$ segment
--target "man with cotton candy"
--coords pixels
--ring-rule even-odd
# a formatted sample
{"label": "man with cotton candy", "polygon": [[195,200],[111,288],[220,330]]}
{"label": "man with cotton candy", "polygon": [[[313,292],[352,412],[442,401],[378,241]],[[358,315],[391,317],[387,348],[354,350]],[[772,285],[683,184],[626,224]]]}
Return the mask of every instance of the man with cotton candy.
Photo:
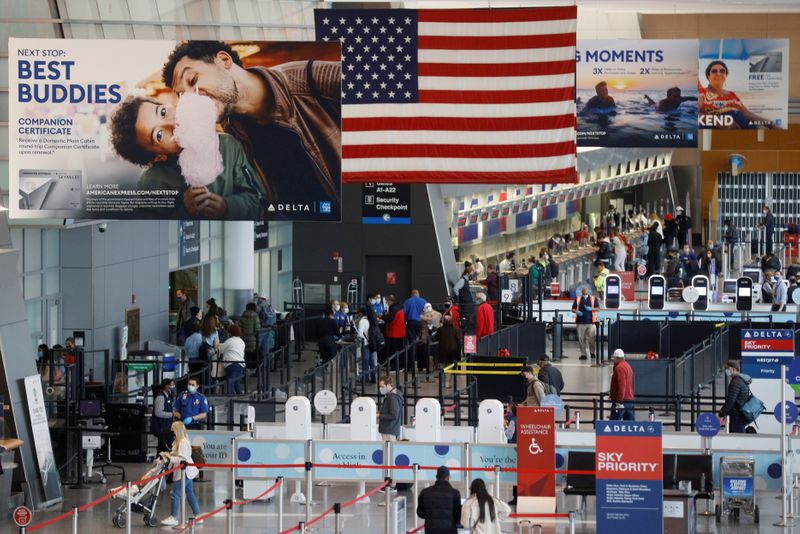
{"label": "man with cotton candy", "polygon": [[161,202],[149,210],[168,218],[199,218],[241,220],[261,220],[265,193],[239,142],[233,136],[216,132],[216,106],[210,98],[195,94],[186,94],[175,107],[150,98],[130,97],[118,106],[111,118],[112,144],[119,155],[130,162],[148,167],[139,178],[138,190],[152,192],[153,203],[166,195],[170,202]]}
{"label": "man with cotton candy", "polygon": [[255,66],[246,69],[237,53],[227,44],[217,41],[188,41],[178,45],[169,56],[162,73],[165,84],[178,94],[188,94],[196,91],[214,99],[219,119],[225,129],[241,142],[265,189],[269,206],[276,205],[279,217],[282,211],[294,212],[291,217],[309,220],[335,220],[340,212],[341,134],[341,62],[311,60],[293,61],[270,67]]}

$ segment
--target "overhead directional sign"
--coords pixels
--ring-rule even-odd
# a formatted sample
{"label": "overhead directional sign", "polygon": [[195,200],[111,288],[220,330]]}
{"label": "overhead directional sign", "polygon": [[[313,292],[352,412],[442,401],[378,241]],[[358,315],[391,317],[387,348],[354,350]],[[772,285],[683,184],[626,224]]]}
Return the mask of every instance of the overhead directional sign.
{"label": "overhead directional sign", "polygon": [[794,332],[790,329],[743,329],[741,337],[742,371],[753,378],[780,379],[780,365],[790,365],[794,359]]}

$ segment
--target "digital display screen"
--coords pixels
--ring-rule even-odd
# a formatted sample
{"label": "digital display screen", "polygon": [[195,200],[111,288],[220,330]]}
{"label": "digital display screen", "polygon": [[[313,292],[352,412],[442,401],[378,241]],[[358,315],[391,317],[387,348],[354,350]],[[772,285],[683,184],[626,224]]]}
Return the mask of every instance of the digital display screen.
{"label": "digital display screen", "polygon": [[618,295],[620,290],[620,287],[616,285],[608,285],[606,288],[608,296],[609,295]]}
{"label": "digital display screen", "polygon": [[758,269],[744,269],[743,274],[744,277],[749,278],[755,283],[759,283],[761,274],[761,271]]}
{"label": "digital display screen", "polygon": [[736,281],[734,280],[725,280],[723,284],[723,293],[728,294],[735,294],[736,292]]}
{"label": "digital display screen", "polygon": [[702,296],[706,296],[707,294],[707,288],[703,286],[695,286],[699,295]]}
{"label": "digital display screen", "polygon": [[663,286],[651,286],[651,294],[654,295],[658,296],[663,295],[664,291],[664,290]]}
{"label": "digital display screen", "polygon": [[737,292],[738,297],[743,297],[747,298],[751,297],[751,289],[747,287],[742,287],[738,288],[738,294]]}

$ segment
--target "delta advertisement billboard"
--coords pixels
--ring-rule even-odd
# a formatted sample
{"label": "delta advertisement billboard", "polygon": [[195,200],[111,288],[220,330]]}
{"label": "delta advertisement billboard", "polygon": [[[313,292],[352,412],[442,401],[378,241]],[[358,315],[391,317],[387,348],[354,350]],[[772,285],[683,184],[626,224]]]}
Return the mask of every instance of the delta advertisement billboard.
{"label": "delta advertisement billboard", "polygon": [[789,39],[714,39],[700,41],[698,89],[700,94],[699,109],[700,126],[704,129],[788,129]]}
{"label": "delta advertisement billboard", "polygon": [[679,147],[688,148],[697,146],[698,114],[697,66],[698,40],[580,40],[577,47],[576,88],[578,146],[627,147]]}
{"label": "delta advertisement billboard", "polygon": [[334,42],[187,41],[22,39],[10,38],[9,43],[9,118],[10,208],[12,218],[142,219],[289,220],[339,221],[341,212],[341,43]]}

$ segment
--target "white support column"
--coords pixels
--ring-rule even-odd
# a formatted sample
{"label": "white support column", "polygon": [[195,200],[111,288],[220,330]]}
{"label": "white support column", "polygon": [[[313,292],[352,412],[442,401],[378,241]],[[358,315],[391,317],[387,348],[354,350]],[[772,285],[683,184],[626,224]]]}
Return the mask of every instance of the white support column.
{"label": "white support column", "polygon": [[223,283],[225,290],[225,301],[229,314],[238,314],[244,311],[246,304],[252,300],[255,276],[254,269],[254,223],[250,221],[231,221],[224,223]]}

